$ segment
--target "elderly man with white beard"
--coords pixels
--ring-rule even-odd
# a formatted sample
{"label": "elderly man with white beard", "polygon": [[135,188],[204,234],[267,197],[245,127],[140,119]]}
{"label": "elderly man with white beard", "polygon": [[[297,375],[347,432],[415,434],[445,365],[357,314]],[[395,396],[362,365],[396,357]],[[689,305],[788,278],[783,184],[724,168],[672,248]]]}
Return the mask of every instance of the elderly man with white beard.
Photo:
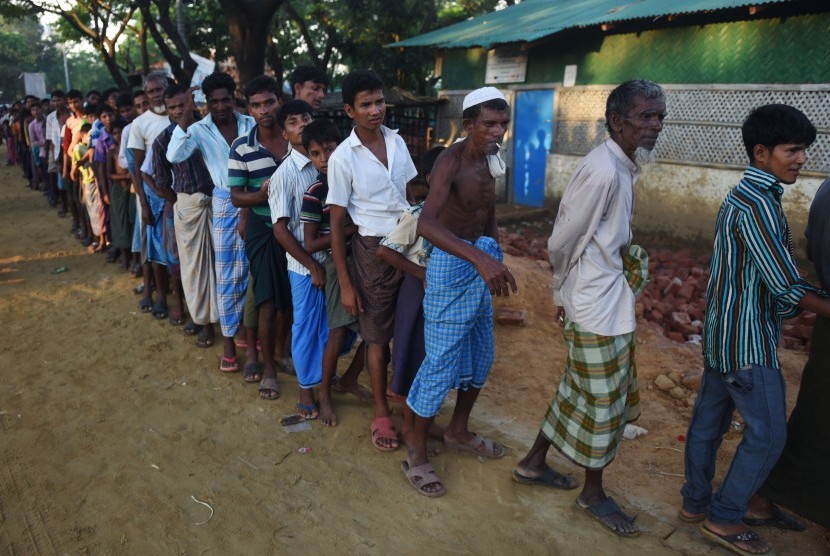
{"label": "elderly man with white beard", "polygon": [[532,448],[513,471],[513,479],[519,483],[565,489],[577,488],[576,481],[553,470],[544,460],[551,444],[574,463],[585,469],[585,482],[576,504],[614,533],[628,538],[641,534],[634,522],[603,489],[603,471],[616,456],[626,423],[639,417],[639,398],[634,358],[635,296],[647,282],[647,257],[641,247],[630,244],[634,185],[641,171],[637,159],[648,158],[656,143],[666,115],[666,98],[663,89],[653,82],[636,80],[623,83],[613,90],[607,99],[605,117],[610,137],[581,160],[565,189],[548,247],[554,271],[553,294],[557,319],[561,323],[568,352],[565,371]]}

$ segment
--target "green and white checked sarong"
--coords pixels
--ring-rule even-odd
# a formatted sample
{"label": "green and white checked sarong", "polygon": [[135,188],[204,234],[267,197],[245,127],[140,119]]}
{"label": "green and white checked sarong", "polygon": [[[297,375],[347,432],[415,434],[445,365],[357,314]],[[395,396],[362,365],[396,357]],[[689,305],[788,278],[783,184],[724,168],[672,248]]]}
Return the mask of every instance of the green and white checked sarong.
{"label": "green and white checked sarong", "polygon": [[588,331],[576,323],[566,318],[564,332],[568,355],[565,372],[541,426],[541,433],[566,456],[580,466],[590,469],[602,469],[614,459],[626,424],[640,416],[639,395],[634,354],[634,332],[617,336],[601,336]]}

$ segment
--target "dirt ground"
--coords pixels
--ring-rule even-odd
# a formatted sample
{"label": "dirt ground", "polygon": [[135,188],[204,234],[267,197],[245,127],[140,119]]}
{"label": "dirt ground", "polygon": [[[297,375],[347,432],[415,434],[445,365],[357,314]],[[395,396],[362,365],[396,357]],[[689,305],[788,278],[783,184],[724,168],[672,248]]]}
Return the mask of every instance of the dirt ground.
{"label": "dirt ground", "polygon": [[[286,434],[277,421],[291,412],[296,398],[295,380],[280,374],[284,395],[276,402],[261,401],[240,376],[217,371],[221,348],[199,349],[180,330],[136,311],[135,280],[99,255],[88,254],[69,234],[69,219],[58,219],[41,194],[25,188],[18,168],[2,167],[0,176],[0,553],[12,555],[87,554],[424,554],[674,554],[722,554],[692,527],[675,519],[682,479],[682,444],[689,412],[685,399],[675,400],[650,385],[657,374],[701,368],[699,348],[671,343],[645,322],[638,332],[637,356],[644,408],[639,424],[650,432],[644,437],[626,443],[606,474],[607,490],[637,517],[644,534],[636,539],[618,539],[573,507],[576,493],[533,488],[511,482],[511,469],[528,449],[559,378],[564,359],[562,337],[552,320],[548,267],[533,260],[507,257],[520,288],[519,295],[496,304],[528,309],[528,327],[496,326],[497,352],[494,369],[473,414],[473,429],[504,442],[509,450],[505,459],[485,462],[450,451],[432,459],[449,492],[441,499],[428,499],[415,493],[399,471],[404,449],[388,455],[372,448],[369,438],[370,408],[351,397],[337,397],[341,425],[330,430],[313,421],[310,432]],[[804,534],[762,531],[782,555],[830,554],[829,530],[813,525]],[[781,353],[792,405],[806,353]],[[721,474],[741,436],[730,432],[721,452]],[[579,470],[552,452],[550,463],[582,480]],[[449,398],[442,413],[445,421],[453,403]],[[70,270],[57,275],[50,271],[65,266]]]}

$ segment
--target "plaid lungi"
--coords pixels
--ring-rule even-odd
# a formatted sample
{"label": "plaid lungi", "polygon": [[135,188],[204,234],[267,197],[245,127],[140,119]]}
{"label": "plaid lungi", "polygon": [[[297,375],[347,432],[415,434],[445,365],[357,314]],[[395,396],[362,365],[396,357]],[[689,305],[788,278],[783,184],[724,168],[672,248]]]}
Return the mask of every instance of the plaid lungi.
{"label": "plaid lungi", "polygon": [[245,252],[244,243],[237,230],[239,220],[238,209],[232,205],[229,191],[214,188],[212,200],[213,204],[213,235],[215,254],[215,269],[217,285],[217,298],[220,325],[224,337],[234,337],[242,320],[245,293],[248,279],[248,262]]}
{"label": "plaid lungi", "polygon": [[588,469],[602,469],[614,459],[627,422],[633,421],[640,415],[638,386],[634,353],[634,332],[617,336],[601,336],[588,331],[569,319],[565,319],[564,336],[568,351],[566,368],[557,391],[541,425],[541,433],[566,456],[577,464]]}
{"label": "plaid lungi", "polygon": [[[423,303],[425,347],[426,355],[414,379],[407,397],[407,405],[420,417],[432,417],[437,414],[444,399],[451,389],[481,388],[489,375],[494,357],[494,342],[492,297],[487,285],[478,273],[474,265],[435,247],[428,263],[426,273],[427,287]],[[474,245],[498,261],[502,261],[502,252],[496,240],[487,236],[481,236]]]}

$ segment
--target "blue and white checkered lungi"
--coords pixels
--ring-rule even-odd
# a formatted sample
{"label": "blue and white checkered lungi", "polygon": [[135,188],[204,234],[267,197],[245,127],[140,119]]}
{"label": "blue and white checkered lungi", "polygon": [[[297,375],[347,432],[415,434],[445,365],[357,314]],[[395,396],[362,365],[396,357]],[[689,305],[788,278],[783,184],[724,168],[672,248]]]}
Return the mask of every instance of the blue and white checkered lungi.
{"label": "blue and white checkered lungi", "polygon": [[245,253],[244,243],[237,230],[239,220],[238,209],[232,205],[229,191],[214,188],[212,200],[213,204],[213,238],[215,254],[215,268],[217,287],[217,302],[219,310],[219,320],[223,337],[234,337],[242,320],[248,277],[248,260]]}
{"label": "blue and white checkered lungi", "polygon": [[[490,290],[472,264],[435,247],[426,269],[427,288],[423,304],[424,308],[426,356],[415,378],[407,398],[407,404],[419,416],[432,417],[437,414],[444,399],[451,389],[482,388],[489,374],[494,356],[493,311]],[[500,262],[502,253],[496,240],[488,236],[481,236],[474,245]]]}

